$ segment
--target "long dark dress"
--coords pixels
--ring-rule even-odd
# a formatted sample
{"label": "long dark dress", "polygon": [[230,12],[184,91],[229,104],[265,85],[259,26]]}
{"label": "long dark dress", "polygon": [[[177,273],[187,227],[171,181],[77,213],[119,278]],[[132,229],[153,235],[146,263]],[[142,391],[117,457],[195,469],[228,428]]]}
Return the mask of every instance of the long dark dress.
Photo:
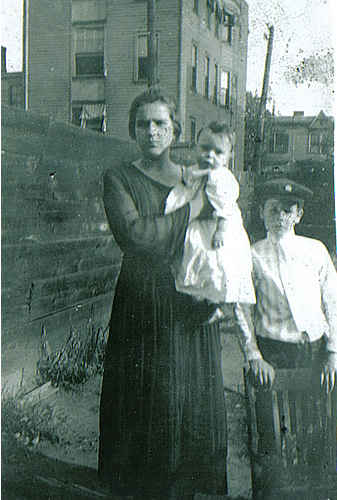
{"label": "long dark dress", "polygon": [[226,493],[226,418],[224,392],[220,360],[220,340],[217,326],[201,326],[211,313],[209,305],[176,292],[170,266],[176,259],[180,259],[189,216],[189,205],[185,206],[170,215],[164,215],[165,201],[170,189],[147,176],[133,164],[118,166],[105,175],[104,200],[108,220],[114,236],[124,255],[113,304],[109,338],[102,386],[100,415],[99,473],[102,479],[118,491],[148,499],[179,498],[193,498],[194,492],[221,494]]}

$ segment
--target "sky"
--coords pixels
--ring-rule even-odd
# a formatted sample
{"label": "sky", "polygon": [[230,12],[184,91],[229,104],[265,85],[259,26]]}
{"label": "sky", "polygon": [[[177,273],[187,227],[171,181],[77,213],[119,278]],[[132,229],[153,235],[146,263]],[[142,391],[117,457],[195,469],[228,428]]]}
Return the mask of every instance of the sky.
{"label": "sky", "polygon": [[[324,113],[330,115],[335,114],[333,94],[333,85],[314,83],[309,86],[307,82],[297,87],[289,81],[288,73],[290,68],[295,67],[304,58],[318,51],[330,49],[335,46],[333,26],[336,22],[335,13],[332,6],[335,0],[247,0],[249,7],[249,26],[247,80],[247,90],[261,94],[267,45],[268,24],[274,24],[274,37],[269,84],[270,89],[267,107],[271,110],[274,102],[276,114],[287,115],[292,115],[294,111],[304,111],[306,116],[314,116],[322,109]],[[22,6],[23,0],[1,0],[1,44],[7,48],[7,71],[22,71]]]}

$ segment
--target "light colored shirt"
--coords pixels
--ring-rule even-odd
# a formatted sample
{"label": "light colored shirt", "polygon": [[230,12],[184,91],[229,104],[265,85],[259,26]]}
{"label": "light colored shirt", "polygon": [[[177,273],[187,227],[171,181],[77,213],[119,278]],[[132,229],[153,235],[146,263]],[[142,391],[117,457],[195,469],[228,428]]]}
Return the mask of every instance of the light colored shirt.
{"label": "light colored shirt", "polygon": [[276,240],[270,233],[267,238],[258,242],[252,246],[253,270],[253,278],[257,302],[255,308],[239,303],[236,308],[236,312],[241,344],[247,360],[262,358],[257,347],[255,335],[276,340],[293,343],[299,343],[305,331],[311,343],[325,335],[327,341],[327,348],[329,352],[337,353],[337,275],[330,257],[326,248],[320,241],[296,235],[291,231],[280,240]]}

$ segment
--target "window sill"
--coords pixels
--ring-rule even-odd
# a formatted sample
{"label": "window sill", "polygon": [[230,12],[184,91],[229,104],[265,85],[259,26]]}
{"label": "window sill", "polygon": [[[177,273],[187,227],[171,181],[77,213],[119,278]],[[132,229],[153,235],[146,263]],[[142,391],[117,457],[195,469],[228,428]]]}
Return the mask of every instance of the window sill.
{"label": "window sill", "polygon": [[145,79],[135,79],[132,81],[136,84],[146,84],[148,83],[148,79],[144,78]]}
{"label": "window sill", "polygon": [[86,75],[84,74],[82,75],[76,75],[72,76],[73,81],[74,80],[89,79],[106,79],[106,76],[103,74],[90,74]]}

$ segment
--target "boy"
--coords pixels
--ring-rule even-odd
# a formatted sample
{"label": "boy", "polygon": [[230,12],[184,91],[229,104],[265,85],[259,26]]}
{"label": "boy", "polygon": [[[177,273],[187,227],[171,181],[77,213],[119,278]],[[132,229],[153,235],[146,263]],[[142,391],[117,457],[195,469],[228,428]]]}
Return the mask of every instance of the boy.
{"label": "boy", "polygon": [[235,310],[242,349],[252,371],[262,385],[271,386],[274,378],[274,368],[289,368],[312,367],[314,363],[320,367],[321,377],[321,385],[325,386],[327,392],[334,388],[337,370],[337,275],[329,255],[325,247],[320,241],[296,235],[293,228],[302,219],[304,201],[312,196],[312,191],[284,177],[266,182],[258,188],[256,194],[260,204],[260,214],[267,232],[267,238],[252,245],[253,275],[257,302],[255,306],[247,304],[237,304]]}

